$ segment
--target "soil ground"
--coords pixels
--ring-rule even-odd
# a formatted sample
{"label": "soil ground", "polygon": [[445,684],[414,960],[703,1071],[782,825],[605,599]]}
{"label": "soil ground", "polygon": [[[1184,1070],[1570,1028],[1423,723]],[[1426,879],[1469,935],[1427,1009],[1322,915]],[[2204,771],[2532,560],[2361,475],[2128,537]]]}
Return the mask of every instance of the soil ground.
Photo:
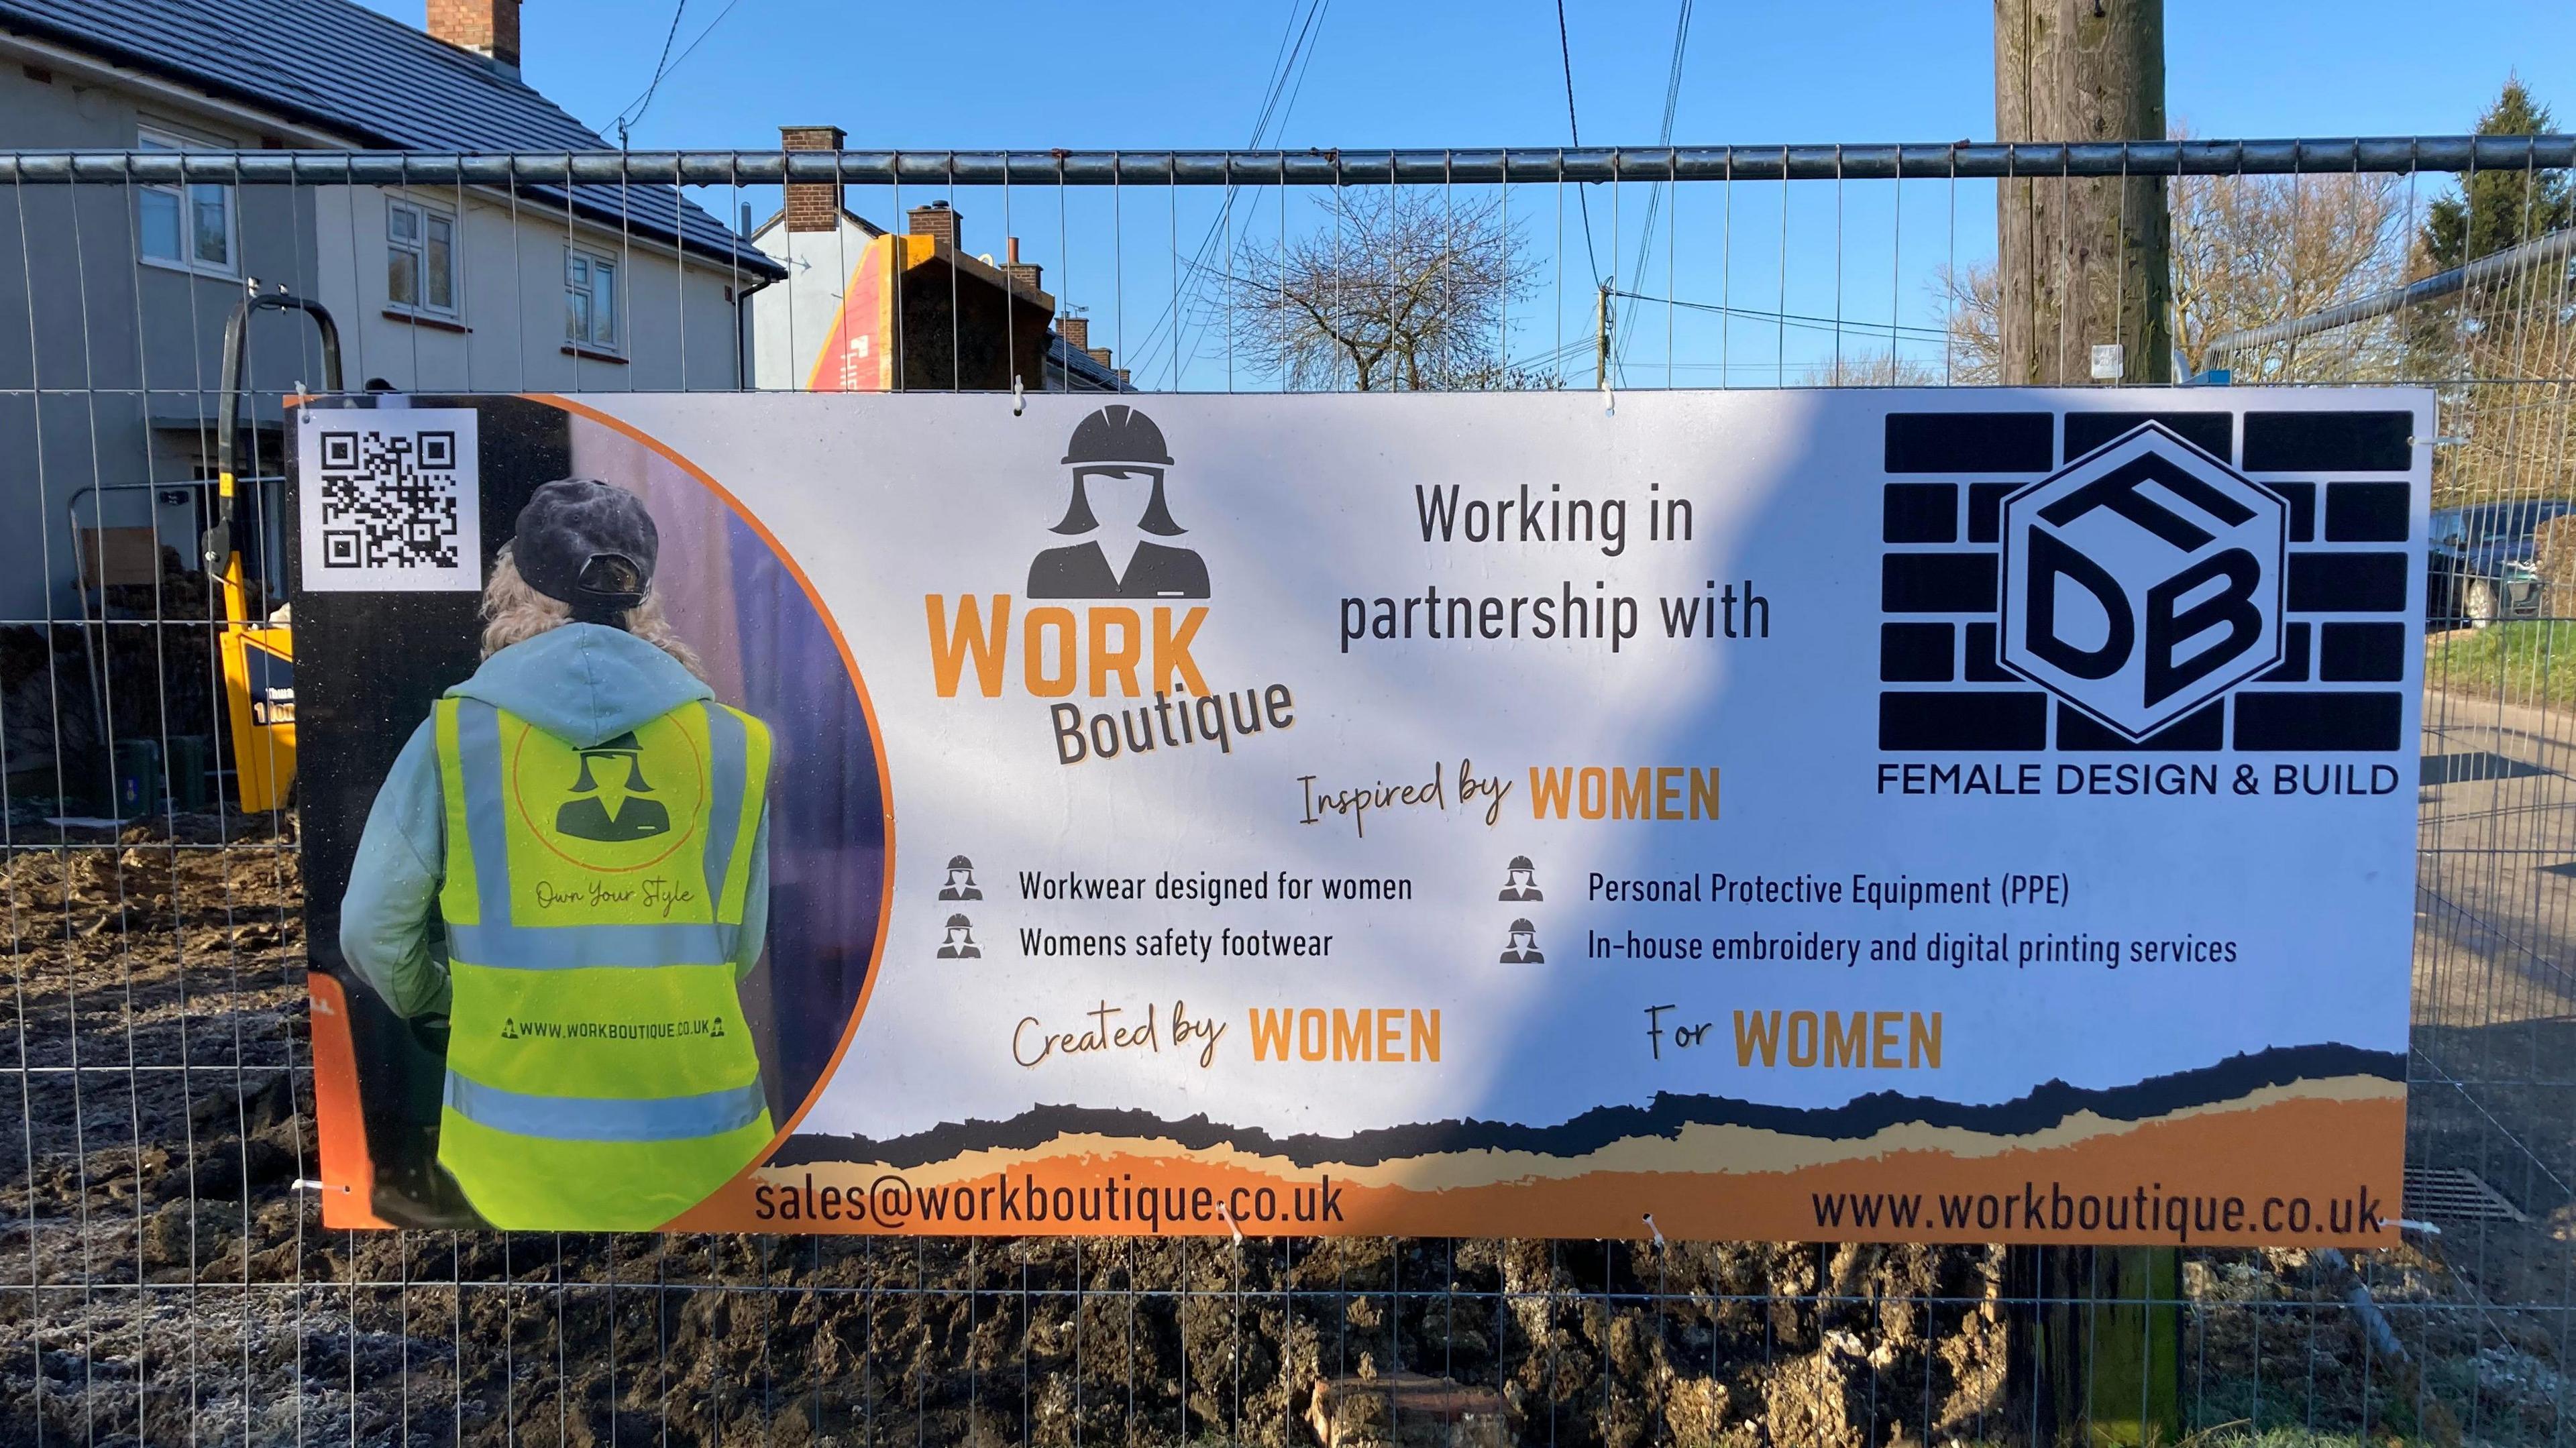
{"label": "soil ground", "polygon": [[[264,820],[186,816],[113,834],[11,823],[20,846],[0,858],[12,939],[0,1037],[0,1444],[1308,1444],[1308,1406],[1320,1380],[1413,1373],[1496,1392],[1513,1442],[1574,1445],[2029,1442],[2029,1334],[2007,1285],[2029,1279],[2003,1248],[1428,1240],[901,1240],[326,1232],[297,1180],[314,1175],[297,855]],[[2558,1442],[2565,1434],[2576,1033],[2575,810],[2563,795],[2576,747],[2536,716],[2437,696],[2429,755],[2410,1162],[2477,1171],[2525,1220],[2441,1218],[2397,1247],[2348,1261],[2297,1251],[2188,1253],[2178,1320],[2184,1429],[2205,1442]],[[1343,1442],[1387,1441],[1396,1428],[1350,1421]]]}

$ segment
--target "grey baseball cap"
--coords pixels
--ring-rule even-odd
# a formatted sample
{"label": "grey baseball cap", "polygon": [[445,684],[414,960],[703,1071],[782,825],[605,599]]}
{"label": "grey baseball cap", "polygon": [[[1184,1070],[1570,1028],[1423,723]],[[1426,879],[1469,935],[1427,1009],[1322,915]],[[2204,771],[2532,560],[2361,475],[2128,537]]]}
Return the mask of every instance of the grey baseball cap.
{"label": "grey baseball cap", "polygon": [[641,499],[627,490],[592,478],[565,478],[537,488],[518,516],[512,551],[519,573],[536,592],[569,605],[578,620],[615,624],[624,612],[640,604],[653,579],[658,552],[658,532]]}

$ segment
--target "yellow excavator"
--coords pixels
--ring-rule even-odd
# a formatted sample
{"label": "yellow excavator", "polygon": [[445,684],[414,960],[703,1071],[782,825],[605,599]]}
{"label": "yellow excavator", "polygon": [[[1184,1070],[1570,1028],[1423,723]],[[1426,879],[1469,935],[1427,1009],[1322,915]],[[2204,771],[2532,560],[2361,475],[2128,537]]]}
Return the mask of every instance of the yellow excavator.
{"label": "yellow excavator", "polygon": [[214,519],[202,537],[203,565],[221,590],[223,610],[218,642],[240,810],[257,814],[281,807],[293,785],[296,763],[292,625],[283,608],[270,611],[269,600],[284,594],[282,561],[262,549],[260,586],[255,594],[235,532],[241,482],[237,468],[240,401],[247,391],[247,324],[260,311],[304,311],[319,330],[325,392],[338,393],[344,386],[339,334],[326,308],[280,289],[263,293],[253,278],[228,320],[224,335],[217,427],[218,485]]}

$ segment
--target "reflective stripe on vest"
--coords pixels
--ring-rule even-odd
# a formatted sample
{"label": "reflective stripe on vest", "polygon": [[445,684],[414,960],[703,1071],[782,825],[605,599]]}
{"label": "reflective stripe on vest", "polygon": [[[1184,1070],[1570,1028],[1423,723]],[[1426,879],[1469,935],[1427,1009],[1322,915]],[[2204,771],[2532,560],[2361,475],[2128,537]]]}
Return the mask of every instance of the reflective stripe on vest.
{"label": "reflective stripe on vest", "polygon": [[452,1022],[440,1159],[494,1225],[624,1228],[661,1222],[741,1168],[771,1134],[758,1062],[739,1000],[734,965],[771,747],[764,725],[723,705],[691,702],[614,740],[578,748],[478,699],[442,699],[435,722],[449,837],[441,902],[449,930]]}
{"label": "reflective stripe on vest", "polygon": [[451,1072],[447,1077],[444,1104],[477,1124],[522,1135],[599,1142],[653,1142],[723,1134],[751,1124],[766,1111],[765,1095],[759,1083],[689,1096],[638,1099],[535,1096],[483,1085]]}

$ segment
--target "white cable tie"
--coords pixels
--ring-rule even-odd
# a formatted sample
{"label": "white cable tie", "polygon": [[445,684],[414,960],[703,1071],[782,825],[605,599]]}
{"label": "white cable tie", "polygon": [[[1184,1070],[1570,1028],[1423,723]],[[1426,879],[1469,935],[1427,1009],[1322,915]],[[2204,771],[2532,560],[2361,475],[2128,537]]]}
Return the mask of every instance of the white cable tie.
{"label": "white cable tie", "polygon": [[308,1179],[296,1179],[290,1185],[290,1190],[303,1191],[319,1191],[325,1189],[326,1183],[320,1180]]}
{"label": "white cable tie", "polygon": [[[2420,1234],[2435,1236],[2442,1235],[2442,1230],[2438,1225],[2425,1221],[2401,1218],[2395,1220],[2393,1224],[2401,1229],[2414,1231]],[[2389,1219],[2380,1219],[2381,1225],[2390,1225]]]}
{"label": "white cable tie", "polygon": [[1647,1225],[1657,1247],[1661,1249],[1667,1245],[1666,1240],[1656,1223],[1651,1213],[1646,1213],[1641,1216],[1646,1226]]}
{"label": "white cable tie", "polygon": [[1224,1204],[1217,1204],[1217,1213],[1228,1226],[1235,1244],[1239,1247],[1245,1239],[1229,1207]]}
{"label": "white cable tie", "polygon": [[1013,413],[1015,417],[1023,415],[1025,408],[1025,397],[1022,377],[1014,372],[1012,377],[1011,392],[1013,403]]}

